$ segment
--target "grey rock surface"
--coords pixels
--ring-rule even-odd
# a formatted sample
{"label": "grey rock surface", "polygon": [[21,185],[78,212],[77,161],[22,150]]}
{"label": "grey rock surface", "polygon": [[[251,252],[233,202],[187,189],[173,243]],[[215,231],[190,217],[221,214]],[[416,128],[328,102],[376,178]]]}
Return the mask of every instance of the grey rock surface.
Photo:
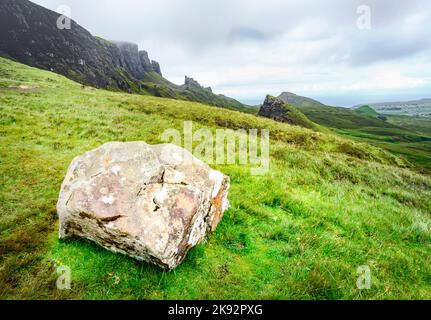
{"label": "grey rock surface", "polygon": [[0,56],[12,59],[24,64],[54,72],[85,85],[112,90],[120,89],[130,93],[143,93],[161,97],[165,97],[200,102],[216,106],[249,111],[245,105],[234,99],[212,93],[210,89],[201,87],[196,81],[190,81],[190,85],[177,85],[162,77],[161,65],[156,61],[150,59],[146,51],[140,51],[136,44],[125,42],[110,41],[94,36],[74,21],[70,20],[70,29],[59,29],[57,23],[65,18],[59,14],[27,0],[0,0]]}
{"label": "grey rock surface", "polygon": [[268,95],[265,100],[264,103],[260,109],[258,114],[261,116],[274,119],[275,120],[285,122],[284,119],[290,111],[285,107],[285,102],[278,98],[273,97]]}
{"label": "grey rock surface", "polygon": [[76,236],[89,239],[112,251],[122,253],[140,260],[148,262],[169,270],[174,268],[182,262],[191,248],[205,239],[208,232],[215,230],[229,205],[227,197],[230,183],[229,177],[212,169],[183,149],[174,145],[149,145],[143,142],[120,143],[112,142],[76,158],[72,162],[62,185],[57,207],[60,223],[59,235],[61,239]]}
{"label": "grey rock surface", "polygon": [[155,71],[161,74],[160,67],[157,63],[148,62],[144,65],[141,60],[138,46],[132,43],[110,41],[92,36],[88,31],[71,19],[70,29],[59,29],[57,24],[60,14],[26,0],[0,0],[0,56],[10,57],[22,63],[58,73],[81,83],[103,88],[110,88],[129,89],[132,83],[136,84],[143,79],[148,72]]}

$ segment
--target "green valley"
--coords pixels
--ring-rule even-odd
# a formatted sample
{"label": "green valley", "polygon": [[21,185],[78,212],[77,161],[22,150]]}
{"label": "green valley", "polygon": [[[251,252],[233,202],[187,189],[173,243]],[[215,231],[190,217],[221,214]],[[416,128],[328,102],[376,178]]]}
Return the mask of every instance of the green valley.
{"label": "green valley", "polygon": [[[385,121],[337,108],[325,107],[326,114],[316,106],[298,107],[311,121],[331,128],[336,132],[319,132],[249,114],[188,101],[102,90],[83,86],[59,75],[0,58],[0,298],[5,299],[428,299],[431,295],[431,177],[417,172],[415,162],[429,167],[429,129],[424,121],[418,127],[412,119],[395,118]],[[228,164],[214,166],[231,177],[230,207],[215,233],[206,242],[192,249],[185,262],[171,273],[103,249],[85,240],[58,241],[57,197],[67,168],[74,157],[109,141],[145,141],[151,144],[162,143],[160,136],[167,128],[182,129],[185,121],[193,121],[194,127],[214,131],[218,128],[244,129],[263,128],[270,131],[270,172],[262,176],[251,176],[248,165]],[[57,266],[69,266],[72,272],[72,290],[57,290]],[[370,267],[372,283],[370,290],[360,290],[356,287],[358,266]],[[417,150],[417,161],[397,155],[405,151]],[[399,146],[395,154],[375,146]]]}
{"label": "green valley", "polygon": [[423,118],[409,116],[381,115],[369,106],[362,106],[356,109],[351,109],[340,107],[327,106],[309,98],[303,97],[290,93],[282,93],[279,98],[295,106],[314,122],[332,129],[336,133],[344,135],[360,141],[363,141],[388,150],[403,157],[409,161],[411,165],[421,172],[431,172],[431,140],[430,127],[431,123],[430,118],[421,117]]}

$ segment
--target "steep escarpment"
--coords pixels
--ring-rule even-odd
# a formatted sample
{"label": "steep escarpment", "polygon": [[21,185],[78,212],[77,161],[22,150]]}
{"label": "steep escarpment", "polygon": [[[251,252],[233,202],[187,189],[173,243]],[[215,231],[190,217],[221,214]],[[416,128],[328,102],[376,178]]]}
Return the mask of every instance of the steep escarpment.
{"label": "steep escarpment", "polygon": [[185,76],[185,82],[180,88],[183,94],[187,100],[200,102],[225,108],[232,109],[249,113],[253,113],[256,111],[253,107],[247,106],[241,103],[234,99],[221,94],[214,94],[211,87],[205,87],[200,84],[194,79],[190,77]]}
{"label": "steep escarpment", "polygon": [[147,51],[139,50],[138,45],[130,42],[112,41],[93,36],[89,32],[74,21],[70,20],[70,27],[63,28],[62,22],[64,17],[57,13],[35,4],[27,0],[0,0],[0,56],[6,57],[28,65],[58,73],[80,83],[106,89],[121,90],[170,98],[200,102],[226,108],[253,112],[250,108],[235,100],[224,96],[215,94],[207,88],[201,87],[197,82],[190,86],[187,81],[185,85],[176,85],[163,78],[160,65],[157,61],[151,60]]}
{"label": "steep escarpment", "polygon": [[116,88],[125,90],[130,88],[144,78],[146,73],[155,71],[161,75],[160,68],[157,63],[149,60],[147,52],[139,52],[137,44],[122,42],[112,42],[93,36],[85,29],[72,20],[69,28],[62,29],[58,28],[59,14],[25,0],[1,0],[0,5],[0,54],[29,65],[59,73],[81,83],[109,89]]}
{"label": "steep escarpment", "polygon": [[160,66],[157,62],[149,59],[148,52],[143,50],[139,51],[138,45],[133,43],[116,41],[112,42],[117,46],[119,50],[119,55],[116,51],[114,55],[116,57],[115,64],[125,70],[126,70],[136,78],[140,80],[144,78],[147,73],[151,72],[155,72],[162,76]]}

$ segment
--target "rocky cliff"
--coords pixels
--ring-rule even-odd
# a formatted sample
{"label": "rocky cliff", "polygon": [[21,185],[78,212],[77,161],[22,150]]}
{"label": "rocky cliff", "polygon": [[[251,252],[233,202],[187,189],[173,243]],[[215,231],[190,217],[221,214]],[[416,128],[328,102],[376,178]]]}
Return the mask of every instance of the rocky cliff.
{"label": "rocky cliff", "polygon": [[268,95],[259,111],[259,116],[266,117],[274,120],[280,122],[288,123],[288,124],[300,126],[318,131],[320,131],[319,126],[310,120],[300,111],[293,106],[285,102],[281,99]]}
{"label": "rocky cliff", "polygon": [[93,37],[90,33],[72,20],[70,29],[58,29],[57,22],[61,15],[25,0],[0,0],[0,54],[26,64],[59,73],[79,82],[105,88],[112,88],[129,89],[133,83],[137,84],[148,72],[155,72],[161,75],[159,63],[150,60],[146,51],[139,51],[137,45],[132,43],[108,41],[97,37]]}
{"label": "rocky cliff", "polygon": [[189,90],[196,89],[201,90],[205,90],[211,93],[212,93],[212,89],[210,87],[206,87],[206,88],[200,85],[197,81],[190,77],[185,76],[185,81],[183,87],[185,89]]}
{"label": "rocky cliff", "polygon": [[144,79],[146,74],[150,72],[156,72],[161,75],[160,65],[155,61],[150,60],[147,51],[139,51],[138,47],[139,46],[133,43],[123,42],[112,42],[117,46],[119,50],[119,54],[114,56],[119,59],[115,61],[116,66],[119,67],[133,75],[136,78],[140,80]]}
{"label": "rocky cliff", "polygon": [[65,28],[58,27],[58,21],[62,22],[64,17],[57,13],[35,4],[27,0],[0,0],[0,56],[6,57],[31,66],[52,71],[63,75],[75,81],[100,88],[129,91],[145,94],[200,102],[226,108],[250,112],[254,110],[231,98],[220,95],[213,94],[211,89],[202,87],[195,80],[186,77],[185,85],[176,85],[163,78],[159,63],[150,59],[147,51],[139,50],[138,45],[129,42],[109,41],[92,35],[85,29],[72,20],[69,27]]}

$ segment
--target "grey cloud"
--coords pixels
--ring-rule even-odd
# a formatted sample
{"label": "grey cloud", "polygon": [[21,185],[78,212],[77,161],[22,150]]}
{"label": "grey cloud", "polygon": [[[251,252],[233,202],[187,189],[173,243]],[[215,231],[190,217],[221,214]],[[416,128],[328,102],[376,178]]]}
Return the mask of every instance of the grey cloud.
{"label": "grey cloud", "polygon": [[256,29],[248,27],[233,27],[230,31],[228,35],[227,40],[229,43],[232,43],[252,40],[253,41],[263,41],[267,40],[272,36],[267,34],[266,34]]}
{"label": "grey cloud", "polygon": [[350,44],[351,50],[350,63],[353,65],[364,65],[393,60],[400,60],[416,56],[417,55],[431,51],[431,21],[431,14],[426,14],[421,16],[421,23],[417,23],[409,22],[409,15],[404,16],[404,21],[393,21],[383,27],[369,30],[353,35]]}
{"label": "grey cloud", "polygon": [[383,39],[380,41],[376,41],[368,43],[364,46],[357,48],[353,53],[350,61],[352,65],[357,65],[361,66],[385,61],[403,59],[425,52],[430,49],[430,43],[423,39],[409,39],[405,41],[387,41]]}

